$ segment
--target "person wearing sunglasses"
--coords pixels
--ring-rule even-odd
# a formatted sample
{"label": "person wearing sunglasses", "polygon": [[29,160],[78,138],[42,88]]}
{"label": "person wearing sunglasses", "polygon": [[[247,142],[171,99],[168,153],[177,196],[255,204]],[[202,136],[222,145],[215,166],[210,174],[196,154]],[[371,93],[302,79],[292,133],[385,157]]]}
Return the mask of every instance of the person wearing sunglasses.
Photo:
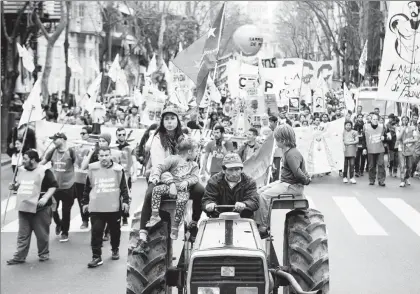
{"label": "person wearing sunglasses", "polygon": [[[127,141],[127,135],[125,127],[120,127],[116,130],[117,142],[116,140],[117,147],[121,152],[121,163],[124,169],[127,176],[127,185],[130,191],[132,186],[132,175],[136,176],[136,169],[132,173],[132,169],[135,165],[136,161],[135,151],[134,150]],[[124,212],[123,217],[123,226],[128,225],[128,220],[129,214]],[[131,195],[130,197],[130,203],[131,201]]]}

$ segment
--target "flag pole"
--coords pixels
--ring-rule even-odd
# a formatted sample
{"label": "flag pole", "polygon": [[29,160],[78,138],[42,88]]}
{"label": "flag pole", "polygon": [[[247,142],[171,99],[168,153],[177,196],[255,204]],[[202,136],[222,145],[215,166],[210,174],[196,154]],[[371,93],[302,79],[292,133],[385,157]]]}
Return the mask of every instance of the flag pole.
{"label": "flag pole", "polygon": [[[26,139],[29,126],[29,122],[31,121],[32,110],[36,107],[32,105],[28,118],[28,120],[26,124],[26,127],[23,138],[21,150],[20,150],[17,158],[19,163],[19,159],[22,157],[22,153],[23,149]],[[4,215],[2,225],[2,229],[5,225],[6,217],[7,213],[7,209],[11,195],[12,195],[12,190],[9,190],[9,193],[5,207]],[[12,183],[14,184],[16,179],[16,175],[18,170],[18,164],[15,169],[14,174],[12,179]]]}

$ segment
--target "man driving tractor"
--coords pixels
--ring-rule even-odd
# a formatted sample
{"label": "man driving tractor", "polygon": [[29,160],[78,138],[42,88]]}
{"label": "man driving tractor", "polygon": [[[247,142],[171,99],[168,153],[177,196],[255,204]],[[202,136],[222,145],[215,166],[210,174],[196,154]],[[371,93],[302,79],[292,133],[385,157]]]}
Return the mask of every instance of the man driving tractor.
{"label": "man driving tractor", "polygon": [[235,205],[235,211],[240,213],[241,217],[246,218],[252,218],[254,213],[259,207],[259,203],[257,191],[257,186],[255,180],[243,173],[243,164],[241,159],[237,153],[231,153],[224,156],[222,163],[222,171],[212,176],[208,181],[202,201],[202,207],[209,217],[217,217],[218,213],[215,210],[216,205]]}

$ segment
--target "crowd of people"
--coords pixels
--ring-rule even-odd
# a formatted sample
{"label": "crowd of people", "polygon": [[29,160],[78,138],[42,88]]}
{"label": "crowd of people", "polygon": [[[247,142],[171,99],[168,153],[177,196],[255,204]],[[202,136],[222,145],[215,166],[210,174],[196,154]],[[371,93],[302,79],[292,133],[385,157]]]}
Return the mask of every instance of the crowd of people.
{"label": "crowd of people", "polygon": [[[101,132],[96,139],[92,138],[91,119],[81,115],[78,108],[69,109],[65,103],[53,120],[62,123],[79,123],[83,125],[80,140],[93,147],[81,151],[82,162],[77,162],[76,152],[81,152],[75,147],[69,147],[66,134],[59,132],[50,137],[55,147],[44,154],[37,154],[35,132],[31,126],[14,127],[9,136],[8,152],[12,159],[12,169],[18,170],[15,182],[9,187],[17,193],[19,216],[18,248],[15,255],[7,264],[23,263],[28,253],[30,236],[33,230],[38,240],[38,254],[41,262],[49,259],[48,239],[51,217],[57,226],[55,232],[63,243],[68,241],[72,206],[77,199],[82,220],[82,229],[88,229],[90,218],[92,258],[87,267],[93,268],[102,264],[102,241],[111,240],[112,259],[119,260],[119,250],[121,226],[127,225],[132,194],[132,181],[137,175],[136,165],[141,164],[144,169],[148,187],[145,193],[141,216],[139,253],[148,254],[148,231],[161,221],[159,211],[161,200],[166,197],[176,199],[176,210],[170,237],[176,241],[180,224],[188,198],[193,200],[192,221],[187,225],[193,241],[197,232],[197,224],[203,211],[214,216],[216,204],[230,204],[245,217],[254,217],[264,239],[268,233],[270,221],[266,219],[270,198],[282,193],[301,195],[314,176],[306,171],[305,160],[298,150],[294,128],[303,127],[321,128],[324,124],[344,117],[343,122],[344,165],[340,173],[344,183],[357,183],[355,178],[364,176],[364,171],[369,172],[369,185],[374,185],[377,179],[379,186],[385,186],[386,172],[384,154],[388,154],[389,176],[396,177],[399,169],[401,182],[400,187],[410,186],[410,178],[418,175],[417,169],[420,158],[420,127],[418,113],[414,112],[411,117],[390,114],[386,118],[379,113],[379,109],[367,114],[359,106],[355,113],[341,110],[334,106],[328,107],[326,113],[311,113],[310,107],[304,106],[299,114],[289,114],[282,110],[278,115],[262,115],[259,123],[249,128],[245,135],[245,141],[239,146],[225,135],[234,133],[230,113],[232,109],[228,102],[227,106],[211,105],[208,113],[201,111],[195,114],[178,115],[178,110],[170,107],[162,110],[160,123],[148,126],[140,142],[133,147],[127,141],[126,128],[141,128],[141,109],[135,106],[129,107],[125,110],[114,104],[108,106],[104,126],[116,126],[117,142],[111,142],[111,134]],[[270,184],[257,190],[256,181],[243,173],[243,163],[259,150],[268,136],[274,136],[277,146],[274,153],[272,174]],[[210,129],[212,134],[210,141],[195,142],[190,136],[192,130]],[[143,191],[135,191],[135,198]],[[61,218],[59,212],[60,203],[62,207]],[[51,162],[51,170],[45,166]]]}

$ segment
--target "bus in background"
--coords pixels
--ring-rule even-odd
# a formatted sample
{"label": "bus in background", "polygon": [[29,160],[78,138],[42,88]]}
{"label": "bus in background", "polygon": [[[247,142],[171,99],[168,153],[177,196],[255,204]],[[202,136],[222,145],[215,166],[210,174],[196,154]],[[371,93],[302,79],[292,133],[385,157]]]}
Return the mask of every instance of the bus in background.
{"label": "bus in background", "polygon": [[374,111],[375,108],[379,108],[381,116],[387,118],[388,115],[392,113],[401,117],[402,113],[402,107],[401,103],[383,100],[379,100],[377,95],[378,87],[359,87],[355,92],[355,96],[356,106],[362,106],[362,113],[367,114]]}

